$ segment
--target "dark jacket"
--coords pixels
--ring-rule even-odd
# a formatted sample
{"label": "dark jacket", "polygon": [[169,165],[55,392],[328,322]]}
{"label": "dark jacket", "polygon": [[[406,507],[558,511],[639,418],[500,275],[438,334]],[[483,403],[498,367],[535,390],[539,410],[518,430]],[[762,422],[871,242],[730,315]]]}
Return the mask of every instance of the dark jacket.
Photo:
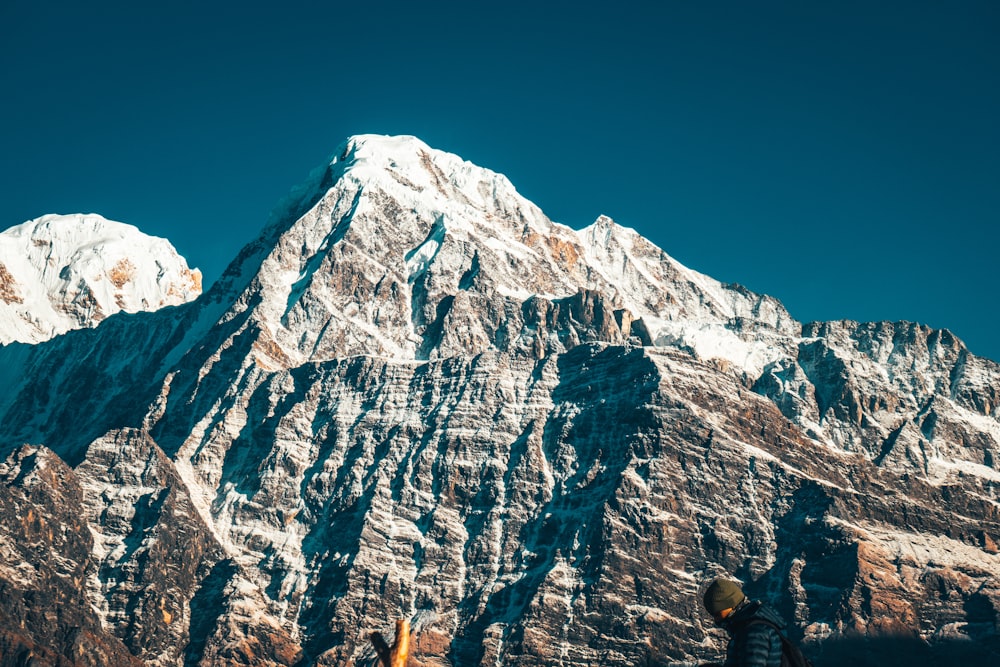
{"label": "dark jacket", "polygon": [[776,629],[765,622],[751,622],[756,619],[767,620],[784,629],[785,623],[773,609],[759,601],[749,601],[740,606],[720,624],[729,634],[731,638],[727,648],[727,657],[723,667],[780,667],[782,648],[781,637]]}

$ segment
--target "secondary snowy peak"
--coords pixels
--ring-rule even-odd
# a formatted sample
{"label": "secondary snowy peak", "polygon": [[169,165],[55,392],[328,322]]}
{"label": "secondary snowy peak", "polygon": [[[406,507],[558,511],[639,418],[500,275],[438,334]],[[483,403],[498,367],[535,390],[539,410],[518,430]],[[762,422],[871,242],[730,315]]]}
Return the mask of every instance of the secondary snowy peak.
{"label": "secondary snowy peak", "polygon": [[607,284],[620,293],[627,308],[637,317],[641,317],[654,345],[685,348],[705,359],[718,359],[754,374],[783,351],[788,352],[790,343],[800,335],[801,327],[778,300],[766,295],[757,294],[739,285],[726,284],[684,266],[634,230],[617,224],[606,216],[601,216],[591,225],[577,232],[584,248],[586,265]]}
{"label": "secondary snowy peak", "polygon": [[47,215],[0,232],[0,345],[12,342],[38,343],[70,330],[94,326],[107,317],[120,311],[131,312],[150,311],[191,301],[201,293],[201,275],[199,269],[191,269],[167,240],[146,235],[133,226],[109,220],[94,214]]}

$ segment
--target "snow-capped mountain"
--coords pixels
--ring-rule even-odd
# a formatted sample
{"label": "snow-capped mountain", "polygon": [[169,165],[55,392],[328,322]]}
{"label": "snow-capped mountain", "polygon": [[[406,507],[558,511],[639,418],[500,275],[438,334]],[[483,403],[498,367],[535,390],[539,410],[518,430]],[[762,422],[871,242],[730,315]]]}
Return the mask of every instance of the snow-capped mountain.
{"label": "snow-capped mountain", "polygon": [[[722,571],[743,579],[749,592],[771,598],[822,665],[869,658],[876,638],[911,638],[903,649],[980,657],[998,644],[1000,365],[974,356],[952,334],[909,323],[799,323],[774,299],[687,269],[638,234],[604,217],[580,231],[556,223],[518,194],[507,178],[405,136],[351,138],[276,210],[270,222],[205,295],[186,305],[103,322],[38,344],[0,347],[0,527],[0,619],[31,615],[38,623],[0,627],[9,655],[35,655],[42,665],[85,652],[99,664],[121,664],[129,655],[150,665],[352,665],[372,662],[368,635],[406,617],[414,621],[413,665],[635,665],[706,659],[722,648],[698,604],[706,579]],[[869,641],[859,653],[851,637]]]}
{"label": "snow-capped mountain", "polygon": [[134,227],[92,215],[47,215],[0,232],[0,345],[14,341],[37,343],[72,329],[93,326],[107,317],[121,311],[133,313],[186,303],[201,294],[201,274],[196,268],[192,270],[167,240],[147,236]]}

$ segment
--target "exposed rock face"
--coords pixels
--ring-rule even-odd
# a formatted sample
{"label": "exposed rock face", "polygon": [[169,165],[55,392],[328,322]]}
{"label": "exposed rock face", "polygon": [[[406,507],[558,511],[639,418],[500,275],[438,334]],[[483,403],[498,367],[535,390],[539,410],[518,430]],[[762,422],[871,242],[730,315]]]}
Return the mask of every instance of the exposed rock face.
{"label": "exposed rock face", "polygon": [[85,595],[85,582],[88,569],[93,567],[93,543],[87,522],[78,511],[84,496],[78,476],[50,451],[44,448],[25,446],[13,453],[0,467],[0,512],[3,518],[0,526],[0,653],[3,664],[18,665],[50,664],[55,665],[139,665],[120,640],[103,631],[100,618],[89,605]]}
{"label": "exposed rock face", "polygon": [[[287,202],[206,296],[180,308],[108,321],[45,343],[0,347],[0,447],[9,455],[3,498],[20,498],[22,462],[39,450],[65,473],[39,483],[64,534],[41,541],[41,550],[87,591],[76,602],[95,641],[154,665],[355,665],[371,661],[368,634],[406,616],[415,622],[414,662],[461,665],[632,665],[707,658],[722,647],[698,605],[705,580],[724,571],[744,579],[750,593],[770,597],[819,656],[853,657],[841,638],[899,636],[939,643],[959,637],[978,651],[997,646],[1000,519],[997,510],[1000,366],[970,354],[950,333],[910,324],[797,323],[776,300],[696,274],[607,217],[578,232],[551,222],[502,177],[407,138],[353,138]],[[73,661],[64,640],[41,633],[23,639]],[[30,502],[5,500],[10,521],[21,521]],[[22,585],[11,565],[0,573],[2,586]],[[20,642],[16,616],[9,613],[3,629]],[[45,575],[54,596],[66,577]]]}
{"label": "exposed rock face", "polygon": [[134,227],[92,215],[47,215],[0,232],[0,345],[15,341],[36,343],[73,329],[91,326],[120,311],[135,313],[189,302],[201,294],[201,273],[196,269],[189,269],[186,262],[166,240],[147,236]]}

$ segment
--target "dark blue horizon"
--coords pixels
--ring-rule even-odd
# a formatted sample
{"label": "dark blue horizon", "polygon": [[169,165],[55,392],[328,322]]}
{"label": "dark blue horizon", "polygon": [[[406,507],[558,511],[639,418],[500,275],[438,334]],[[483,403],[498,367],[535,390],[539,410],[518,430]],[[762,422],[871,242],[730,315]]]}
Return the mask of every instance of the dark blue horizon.
{"label": "dark blue horizon", "polygon": [[994,270],[1000,230],[1000,5],[989,2],[798,3],[794,2],[617,3],[367,3],[316,2],[201,4],[183,1],[159,7],[123,2],[72,3],[8,0],[0,12],[0,230],[48,213],[94,212],[169,239],[209,283],[261,231],[276,203],[351,134],[415,134],[430,145],[507,175],[522,194],[557,221],[579,229],[603,214],[638,231],[691,269],[779,298],[798,320],[915,321],[954,332],[976,354],[1000,361]]}

